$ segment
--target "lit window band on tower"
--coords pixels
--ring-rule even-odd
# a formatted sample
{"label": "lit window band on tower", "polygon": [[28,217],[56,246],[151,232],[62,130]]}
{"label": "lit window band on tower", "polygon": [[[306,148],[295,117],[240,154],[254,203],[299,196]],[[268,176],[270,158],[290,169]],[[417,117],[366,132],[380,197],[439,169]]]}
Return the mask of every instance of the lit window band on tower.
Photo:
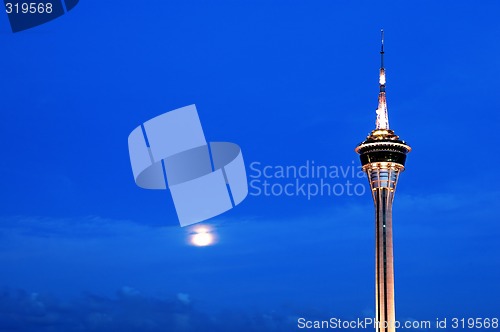
{"label": "lit window band on tower", "polygon": [[389,127],[385,87],[386,81],[384,63],[384,35],[382,29],[381,65],[379,82],[380,88],[378,100],[376,127],[364,141],[356,147],[355,151],[359,154],[363,169],[367,173],[373,197],[375,209],[376,243],[376,269],[375,273],[376,301],[376,320],[381,323],[376,327],[376,331],[383,332],[395,332],[394,275],[393,254],[392,217],[392,205],[399,175],[404,169],[407,154],[411,151],[410,147],[393,132]]}

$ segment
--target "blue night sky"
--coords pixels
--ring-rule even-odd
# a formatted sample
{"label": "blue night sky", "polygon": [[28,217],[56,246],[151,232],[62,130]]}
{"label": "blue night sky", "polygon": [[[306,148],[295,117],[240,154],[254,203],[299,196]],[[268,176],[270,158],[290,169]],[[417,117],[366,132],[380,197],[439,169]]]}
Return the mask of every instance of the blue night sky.
{"label": "blue night sky", "polygon": [[[133,183],[126,138],[135,127],[161,113],[195,103],[208,141],[232,141],[241,147],[250,181],[258,178],[256,168],[312,164],[350,169],[360,164],[354,149],[374,127],[377,106],[380,29],[385,28],[388,108],[391,128],[412,146],[393,204],[397,319],[434,320],[438,318],[500,317],[500,240],[498,131],[500,122],[500,3],[496,1],[423,1],[418,4],[399,1],[370,2],[326,1],[82,1],[71,12],[47,24],[15,34],[11,32],[6,15],[0,15],[1,62],[0,79],[1,96],[0,169],[2,175],[0,212],[0,331],[297,331],[297,319],[324,320],[334,317],[347,320],[374,316],[374,236],[373,203],[368,190],[359,195],[277,196],[257,195],[251,187],[249,196],[233,210],[203,223],[211,227],[218,240],[213,246],[196,247],[189,244],[191,228],[180,228],[169,191],[142,190]],[[367,190],[367,179],[358,177],[351,174],[325,180],[343,186],[347,181]],[[267,179],[278,186],[297,179]],[[318,179],[298,179],[307,183],[318,183]]]}

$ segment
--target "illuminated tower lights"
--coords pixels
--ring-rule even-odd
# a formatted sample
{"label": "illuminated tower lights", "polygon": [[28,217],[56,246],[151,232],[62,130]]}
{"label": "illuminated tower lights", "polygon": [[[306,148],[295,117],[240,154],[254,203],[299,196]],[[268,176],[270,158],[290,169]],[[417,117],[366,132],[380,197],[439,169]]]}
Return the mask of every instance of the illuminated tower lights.
{"label": "illuminated tower lights", "polygon": [[404,169],[407,154],[412,149],[389,128],[386,94],[386,76],[384,64],[384,34],[382,29],[381,58],[381,64],[379,80],[379,90],[376,127],[362,143],[357,146],[355,150],[360,156],[362,167],[367,174],[371,189],[375,210],[375,221],[376,235],[375,252],[376,256],[375,267],[376,305],[376,320],[381,324],[375,328],[380,332],[395,332],[394,273],[392,223],[392,205],[399,175]]}

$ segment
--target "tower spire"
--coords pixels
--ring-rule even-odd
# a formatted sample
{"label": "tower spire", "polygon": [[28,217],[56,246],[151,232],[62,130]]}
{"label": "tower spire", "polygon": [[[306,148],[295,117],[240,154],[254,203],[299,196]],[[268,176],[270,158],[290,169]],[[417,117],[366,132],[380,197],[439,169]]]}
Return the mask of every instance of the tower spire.
{"label": "tower spire", "polygon": [[379,88],[378,107],[376,111],[377,116],[376,125],[376,129],[389,129],[387,106],[385,92],[385,86],[386,82],[384,62],[384,31],[382,28],[381,33],[381,52],[380,50],[381,58],[381,64],[379,76]]}
{"label": "tower spire", "polygon": [[384,68],[384,31],[385,30],[381,29],[381,53],[380,51],[381,57],[381,68]]}

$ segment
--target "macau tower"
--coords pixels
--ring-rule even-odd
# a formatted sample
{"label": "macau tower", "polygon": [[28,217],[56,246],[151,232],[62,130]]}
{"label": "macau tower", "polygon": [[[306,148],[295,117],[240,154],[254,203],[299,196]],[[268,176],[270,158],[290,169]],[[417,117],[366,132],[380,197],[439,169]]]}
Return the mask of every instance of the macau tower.
{"label": "macau tower", "polygon": [[355,150],[360,156],[362,167],[367,174],[373,198],[375,210],[376,244],[375,248],[376,254],[375,262],[376,318],[376,332],[395,332],[394,276],[393,253],[392,218],[392,205],[399,175],[404,169],[406,156],[411,150],[410,146],[398,137],[389,127],[385,88],[386,84],[384,61],[384,37],[382,29],[381,64],[379,82],[380,92],[379,90],[376,127],[362,143],[357,146]]}

